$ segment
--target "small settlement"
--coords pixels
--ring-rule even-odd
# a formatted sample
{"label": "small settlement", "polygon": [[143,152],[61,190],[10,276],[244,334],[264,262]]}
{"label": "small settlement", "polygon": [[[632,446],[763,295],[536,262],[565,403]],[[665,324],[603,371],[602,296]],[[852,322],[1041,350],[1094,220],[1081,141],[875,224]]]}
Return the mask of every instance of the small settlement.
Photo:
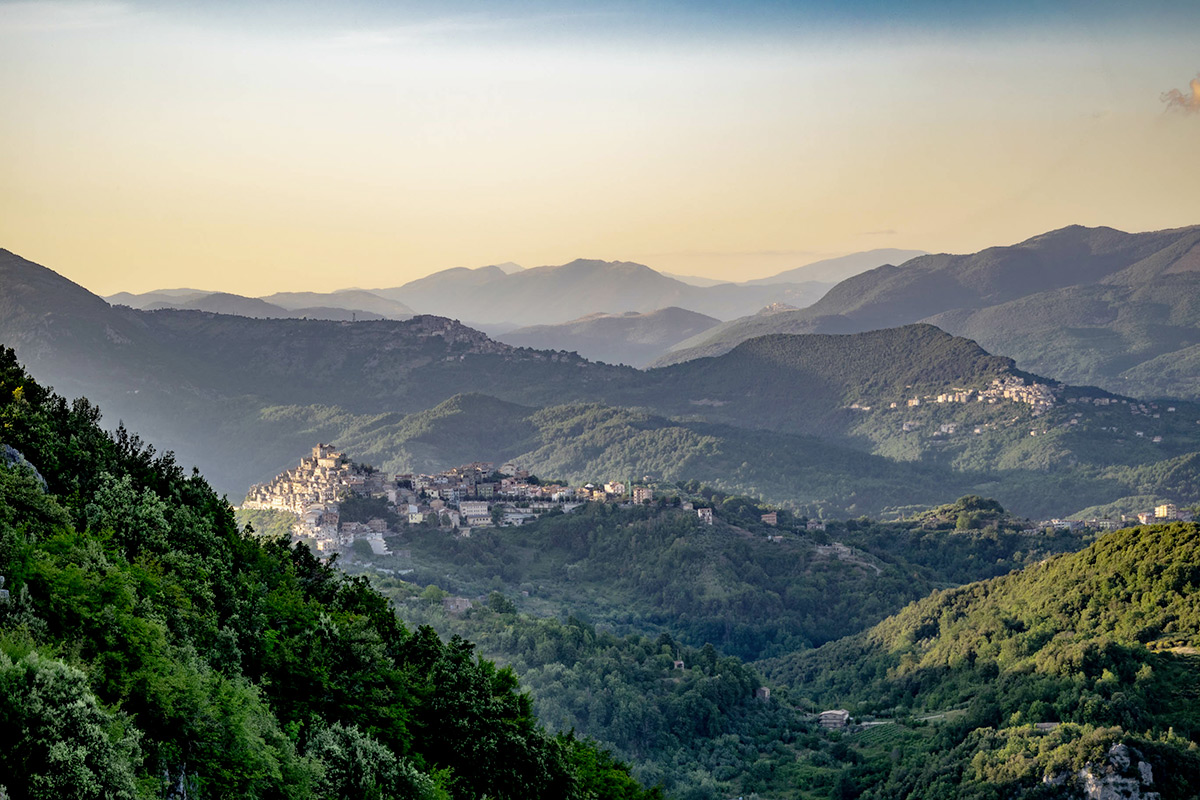
{"label": "small settlement", "polygon": [[[502,464],[498,472],[491,462],[475,462],[433,475],[404,473],[389,476],[369,466],[357,464],[329,444],[318,444],[300,464],[269,482],[252,487],[241,507],[249,509],[270,509],[294,513],[298,519],[292,530],[293,539],[307,541],[316,551],[329,552],[363,539],[378,555],[387,553],[383,535],[392,532],[386,519],[379,517],[361,521],[342,521],[339,507],[349,497],[381,498],[403,525],[430,523],[455,530],[459,536],[469,536],[473,528],[521,525],[554,508],[569,511],[585,502],[615,502],[650,503],[654,498],[653,488],[633,487],[623,481],[611,481],[600,487],[590,483],[580,487],[530,482],[530,473],[515,464]],[[711,524],[711,509],[696,509],[699,519]]]}
{"label": "small settlement", "polygon": [[1131,515],[1121,515],[1117,518],[1057,519],[1041,520],[1036,526],[1025,531],[1029,533],[1050,528],[1062,530],[1074,530],[1089,529],[1099,531],[1115,530],[1132,526],[1157,524],[1178,521],[1190,522],[1194,519],[1192,513],[1185,509],[1181,509],[1172,503],[1163,503],[1150,510]]}
{"label": "small settlement", "polygon": [[[941,394],[912,397],[906,401],[906,407],[916,407],[929,403],[945,404],[950,403],[967,403],[976,402],[994,404],[1003,400],[1031,405],[1034,416],[1040,415],[1054,406],[1057,398],[1052,387],[1034,382],[1027,384],[1023,378],[1014,376],[1006,376],[1002,378],[994,379],[988,388],[978,390],[955,388]],[[854,407],[869,410],[869,406],[856,405]],[[894,402],[890,408],[897,408],[899,404]]]}

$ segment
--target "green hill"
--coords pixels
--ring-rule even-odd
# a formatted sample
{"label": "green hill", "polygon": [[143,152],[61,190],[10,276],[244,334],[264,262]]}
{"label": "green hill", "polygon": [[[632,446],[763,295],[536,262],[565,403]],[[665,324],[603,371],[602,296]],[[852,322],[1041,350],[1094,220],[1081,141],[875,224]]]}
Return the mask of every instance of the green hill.
{"label": "green hill", "polygon": [[458,631],[478,642],[481,651],[513,668],[530,691],[539,717],[558,730],[585,732],[631,762],[642,783],[662,785],[670,797],[717,798],[772,789],[771,773],[813,745],[812,724],[791,704],[765,702],[754,697],[762,679],[736,658],[722,655],[710,645],[694,648],[679,643],[669,634],[619,636],[568,613],[562,620],[515,613],[512,601],[497,591],[464,614],[446,614],[436,592],[384,579],[405,619],[421,619],[443,631]]}
{"label": "green hill", "polygon": [[[760,522],[761,507],[744,497],[726,496],[690,484],[684,495],[714,507],[715,524],[707,526],[662,493],[663,504],[634,507],[594,504],[512,528],[474,531],[468,539],[448,539],[444,533],[417,527],[391,541],[401,555],[351,563],[349,569],[400,571],[404,579],[382,578],[377,583],[395,599],[402,619],[475,640],[483,653],[513,667],[532,692],[538,716],[554,727],[588,734],[631,761],[638,776],[648,783],[663,782],[672,796],[717,798],[760,792],[764,796],[793,796],[795,764],[822,756],[832,744],[815,735],[807,704],[794,704],[777,692],[770,701],[753,694],[764,683],[751,666],[738,660],[802,649],[860,630],[937,586],[995,575],[1084,543],[1077,534],[1028,534],[995,503],[971,496],[906,522],[830,521],[826,530],[808,532],[804,519],[781,511],[775,527]],[[446,612],[441,601],[448,593],[477,600],[469,611]]]}
{"label": "green hill", "polygon": [[[497,589],[512,597],[527,593],[518,603],[521,609],[544,616],[581,615],[625,633],[657,635],[665,630],[690,647],[713,643],[721,652],[749,659],[778,655],[828,642],[871,625],[931,590],[996,575],[1085,544],[1079,533],[1022,533],[1023,522],[994,512],[975,496],[945,507],[948,518],[893,522],[829,521],[826,530],[807,531],[807,518],[781,511],[777,527],[760,522],[764,508],[752,500],[691,485],[697,494],[662,488],[662,504],[624,509],[592,502],[567,514],[554,514],[516,528],[475,531],[466,539],[448,539],[444,532],[418,527],[406,531],[397,546],[408,553],[402,563],[410,583],[434,584],[451,593],[477,597]],[[715,525],[701,525],[695,513],[677,507],[680,493],[714,509]]]}
{"label": "green hill", "polygon": [[[811,652],[790,655],[762,665],[768,676],[821,704],[841,703],[858,715],[912,716],[947,714],[945,734],[912,758],[904,758],[875,775],[865,796],[941,797],[938,787],[957,782],[973,789],[958,796],[991,797],[981,785],[1000,784],[1002,792],[1029,791],[1082,758],[1080,751],[1128,740],[1152,766],[1156,789],[1166,797],[1192,797],[1200,786],[1200,762],[1190,741],[1200,736],[1200,721],[1194,701],[1200,690],[1200,661],[1194,656],[1200,640],[1200,573],[1195,561],[1200,525],[1172,523],[1110,533],[1082,552],[1056,557],[1007,576],[936,593],[866,631]],[[1061,723],[1061,729],[1041,739],[1032,723]]]}
{"label": "green hill", "polygon": [[658,399],[656,406],[680,413],[702,413],[708,418],[758,428],[829,433],[842,429],[855,414],[848,407],[856,402],[878,404],[953,387],[981,388],[994,379],[1019,375],[1010,359],[990,355],[971,340],[954,337],[930,325],[912,325],[851,335],[763,336],[742,343],[726,354],[650,371],[649,380]]}
{"label": "green hill", "polygon": [[[293,454],[312,441],[334,441],[357,459],[391,472],[435,472],[480,459],[498,463],[515,461],[537,473],[576,483],[648,475],[661,481],[697,480],[728,491],[750,494],[811,513],[846,514],[879,513],[881,509],[918,503],[933,504],[968,490],[983,478],[886,459],[810,436],[749,430],[730,425],[668,419],[640,410],[593,404],[575,404],[534,409],[479,395],[463,395],[413,415],[352,415],[325,407],[274,407],[263,410],[257,435],[265,438],[277,435],[296,442]],[[280,464],[289,467],[293,456]]]}

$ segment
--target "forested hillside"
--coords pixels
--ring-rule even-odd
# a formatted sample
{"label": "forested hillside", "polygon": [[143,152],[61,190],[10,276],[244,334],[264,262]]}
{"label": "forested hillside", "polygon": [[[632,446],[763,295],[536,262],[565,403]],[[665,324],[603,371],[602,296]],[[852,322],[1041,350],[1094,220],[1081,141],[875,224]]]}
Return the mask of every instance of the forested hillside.
{"label": "forested hillside", "polygon": [[[1092,506],[1108,506],[1112,514],[1136,512],[1165,501],[1187,504],[1200,497],[1200,475],[1195,454],[1200,444],[1194,404],[1139,408],[1118,399],[1104,406],[1074,401],[1087,390],[1070,390],[1071,396],[1043,414],[1021,403],[924,403],[917,407],[891,408],[881,399],[829,413],[822,435],[749,429],[730,422],[716,424],[684,416],[668,418],[644,411],[591,403],[532,408],[481,395],[461,395],[417,414],[350,414],[338,408],[285,406],[264,409],[252,434],[292,445],[292,456],[278,465],[279,470],[314,441],[334,441],[357,458],[392,472],[432,472],[479,459],[518,462],[537,473],[580,483],[648,475],[660,481],[698,480],[728,493],[745,494],[804,513],[823,516],[894,515],[898,508],[935,505],[965,494],[989,495],[1020,514],[1041,518],[1065,516]],[[777,418],[788,414],[805,428],[820,416],[779,400]],[[763,404],[752,391],[741,395],[748,404]],[[721,406],[714,413],[737,416]]]}
{"label": "forested hillside", "polygon": [[863,628],[935,587],[1002,573],[1060,550],[1081,547],[1084,540],[1070,533],[1030,535],[996,503],[971,496],[901,523],[829,522],[826,531],[807,531],[806,519],[780,511],[777,526],[761,522],[762,506],[689,483],[679,493],[714,506],[715,525],[701,525],[695,515],[672,502],[624,508],[591,504],[514,528],[474,531],[470,538],[456,539],[421,525],[389,541],[398,555],[381,557],[355,551],[347,568],[375,575],[378,586],[395,600],[402,619],[475,640],[484,654],[512,666],[533,694],[536,714],[550,726],[591,735],[629,760],[644,783],[663,783],[671,796],[700,800],[760,792],[764,797],[794,796],[801,773],[796,766],[840,752],[835,742],[819,735],[807,702],[794,703],[761,678],[746,659],[806,648]]}
{"label": "forested hillside", "polygon": [[533,695],[538,717],[557,730],[587,732],[633,764],[635,773],[646,784],[662,784],[670,798],[718,798],[776,788],[775,772],[820,743],[805,712],[784,701],[769,702],[756,672],[737,658],[723,655],[711,645],[692,647],[680,644],[669,634],[619,636],[570,614],[563,620],[520,614],[510,599],[495,591],[485,602],[460,615],[444,613],[439,593],[384,579],[406,619],[423,620],[442,631],[468,634],[486,654],[512,667]]}
{"label": "forested hillside", "polygon": [[919,747],[907,747],[895,762],[857,770],[855,791],[866,797],[944,797],[952,790],[962,797],[1039,796],[1034,790],[1045,779],[1073,788],[1068,773],[1101,756],[1113,742],[1126,742],[1152,766],[1153,788],[1165,797],[1193,797],[1200,786],[1200,757],[1196,756],[1200,725],[1194,701],[1200,691],[1200,665],[1195,652],[1200,640],[1200,571],[1195,562],[1200,525],[1177,523],[1136,528],[1109,534],[1082,552],[1059,556],[1004,577],[936,593],[867,631],[810,652],[791,655],[762,664],[768,677],[819,703],[840,702],[857,716],[882,715],[901,727],[904,720],[931,714],[947,719],[940,735]]}
{"label": "forested hillside", "polygon": [[[757,792],[763,797],[826,798],[862,797],[970,798],[1035,797],[1077,797],[1084,772],[1099,781],[1142,781],[1142,763],[1163,797],[1190,797],[1200,773],[1187,741],[1197,729],[1188,700],[1200,685],[1190,653],[1196,634],[1191,566],[1183,567],[1200,528],[1180,525],[1109,534],[1080,554],[1051,556],[1087,543],[1072,534],[1027,533],[993,501],[969,496],[896,524],[851,519],[808,532],[803,520],[782,512],[776,527],[757,521],[761,506],[691,486],[715,507],[716,525],[709,527],[670,505],[624,509],[598,506],[456,541],[417,529],[403,538],[399,560],[385,561],[405,575],[379,581],[407,618],[472,637],[485,652],[513,666],[533,692],[536,710],[549,724],[595,736],[635,763],[637,773],[686,798],[717,798]],[[934,593],[861,633],[837,640],[935,584],[953,584],[991,575],[992,580]],[[842,706],[867,724],[829,733],[814,725],[812,712]],[[442,604],[448,593],[477,599],[469,610]],[[736,686],[767,688],[754,701]],[[753,662],[756,652],[776,656]]]}
{"label": "forested hillside", "polygon": [[623,509],[590,503],[568,514],[554,514],[517,528],[475,531],[470,538],[451,538],[431,528],[414,526],[397,541],[407,556],[388,565],[406,570],[405,580],[473,598],[497,589],[518,600],[520,609],[544,616],[582,615],[622,632],[652,634],[668,632],[683,644],[699,648],[708,643],[747,660],[809,648],[866,628],[933,590],[1000,574],[1058,552],[1077,549],[1085,543],[1079,534],[1021,533],[1022,522],[995,511],[980,511],[971,498],[946,507],[947,523],[919,519],[887,524],[861,520],[830,522],[825,531],[807,531],[805,519],[782,512],[779,526],[769,526],[759,520],[763,509],[745,497],[729,496],[696,487],[714,509],[715,525],[700,524],[695,513],[670,505]]}
{"label": "forested hillside", "polygon": [[0,351],[0,567],[6,593],[0,600],[0,779],[12,797],[398,797],[413,798],[646,797],[624,767],[591,745],[570,736],[552,736],[540,728],[512,672],[477,658],[470,643],[456,638],[444,643],[430,628],[405,629],[386,601],[362,578],[351,578],[299,548],[259,539],[238,528],[229,505],[217,497],[198,473],[190,475],[124,430],[112,436],[95,425],[100,412],[84,399],[70,405],[29,378],[9,350]]}

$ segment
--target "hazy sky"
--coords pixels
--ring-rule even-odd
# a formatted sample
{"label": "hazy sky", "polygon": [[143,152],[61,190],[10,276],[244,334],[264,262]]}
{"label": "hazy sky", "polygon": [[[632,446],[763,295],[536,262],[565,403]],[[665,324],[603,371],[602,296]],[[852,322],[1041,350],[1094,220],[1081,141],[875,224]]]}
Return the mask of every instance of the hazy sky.
{"label": "hazy sky", "polygon": [[394,286],[438,269],[511,261],[534,267],[583,257],[639,261],[666,271],[738,279],[764,276],[826,256],[885,246],[965,253],[1074,223],[1144,230],[1200,224],[1200,64],[1200,3],[1073,3],[879,2],[403,2],[151,3],[98,0],[0,2],[0,246],[50,267],[100,294],[187,285],[256,295],[278,290]]}

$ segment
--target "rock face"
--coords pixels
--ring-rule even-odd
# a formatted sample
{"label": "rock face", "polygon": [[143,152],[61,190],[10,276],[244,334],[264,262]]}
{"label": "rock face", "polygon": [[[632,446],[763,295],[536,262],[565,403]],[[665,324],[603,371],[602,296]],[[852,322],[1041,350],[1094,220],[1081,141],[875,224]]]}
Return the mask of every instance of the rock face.
{"label": "rock face", "polygon": [[[21,452],[7,444],[2,444],[0,448],[0,464],[10,468],[25,469],[29,471],[38,483],[43,491],[47,491],[47,483],[35,466],[29,462]],[[2,588],[2,582],[0,582],[0,588]],[[4,800],[1,795],[0,800]]]}
{"label": "rock face", "polygon": [[1125,745],[1119,743],[1112,746],[1103,761],[1087,765],[1078,774],[1084,796],[1090,800],[1161,800],[1160,794],[1150,789],[1154,783],[1151,763],[1142,759],[1141,754]]}

